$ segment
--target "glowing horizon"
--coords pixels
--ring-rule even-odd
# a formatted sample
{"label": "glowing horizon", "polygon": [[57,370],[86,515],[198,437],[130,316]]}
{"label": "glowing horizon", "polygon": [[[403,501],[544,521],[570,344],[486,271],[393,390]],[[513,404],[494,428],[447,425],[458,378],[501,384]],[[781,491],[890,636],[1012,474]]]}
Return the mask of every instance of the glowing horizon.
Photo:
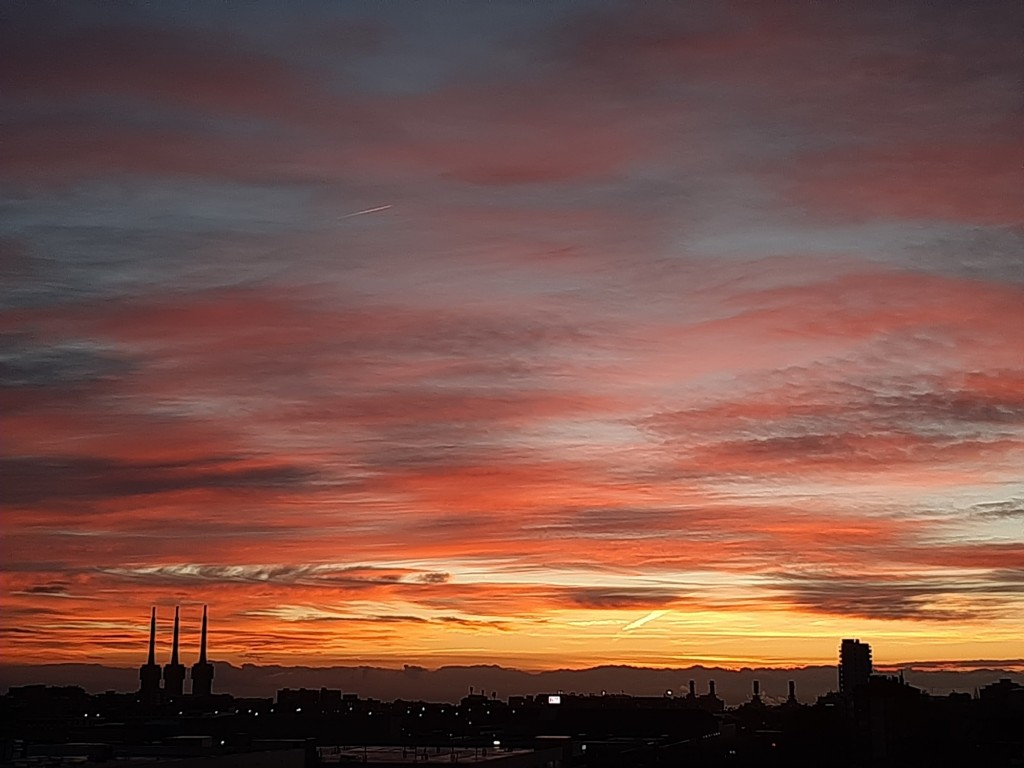
{"label": "glowing horizon", "polygon": [[184,660],[194,661],[200,605],[210,605],[210,659],[241,664],[498,664],[533,670],[613,664],[678,667],[715,659],[737,666],[833,664],[841,637],[866,639],[879,666],[1000,660],[1020,670],[1024,580],[1024,207],[1019,166],[1019,3],[964,7],[869,2],[847,7],[735,2],[638,6],[592,0],[562,5],[310,4],[302,14],[258,3],[242,7],[15,7],[2,34],[0,236],[1,630],[5,664],[86,660],[128,667],[144,661],[150,605],[158,606],[160,663],[166,659],[171,606],[182,604]]}

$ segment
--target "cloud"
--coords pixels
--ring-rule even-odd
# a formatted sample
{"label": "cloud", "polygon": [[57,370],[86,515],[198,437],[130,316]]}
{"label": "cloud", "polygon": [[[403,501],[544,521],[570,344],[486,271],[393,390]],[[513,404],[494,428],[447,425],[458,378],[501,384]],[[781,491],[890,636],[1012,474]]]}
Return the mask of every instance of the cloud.
{"label": "cloud", "polygon": [[973,505],[972,509],[976,515],[987,518],[1000,519],[1004,519],[1024,516],[1024,498],[1014,498],[1003,501],[985,502]]}
{"label": "cloud", "polygon": [[909,266],[919,271],[944,271],[974,280],[988,280],[998,283],[1012,282],[1024,284],[1024,265],[1018,257],[1024,246],[1024,228],[1019,227],[972,227],[962,230],[944,233],[927,241],[907,248],[904,258]]}
{"label": "cloud", "polygon": [[[633,609],[656,605],[670,604],[678,599],[679,595],[672,590],[657,588],[635,588],[625,587],[620,589],[608,588],[578,588],[567,590],[566,596],[573,604],[590,609]],[[648,615],[655,618],[669,612],[665,610],[655,610]]]}
{"label": "cloud", "polygon": [[930,566],[989,570],[997,580],[1013,583],[1019,582],[1021,569],[1024,569],[1024,554],[1019,546],[1011,541],[981,541],[966,543],[940,541],[922,542],[921,546],[910,548],[898,554],[901,561],[911,563],[920,563]]}
{"label": "cloud", "polygon": [[342,608],[307,606],[280,605],[272,608],[249,610],[246,615],[278,619],[291,623],[322,622],[336,622],[351,625],[404,625],[408,626],[425,625],[446,625],[469,630],[492,630],[507,631],[508,623],[503,621],[487,620],[447,615],[432,616],[428,617],[410,614],[361,615]]}
{"label": "cloud", "polygon": [[979,145],[972,144],[925,147],[914,145],[878,150],[844,150],[819,156],[805,167],[795,194],[807,204],[859,218],[898,217],[909,219],[962,221],[991,226],[1020,225],[1019,206],[1015,205],[1017,184],[1009,158],[1013,155],[1013,142]]}
{"label": "cloud", "polygon": [[51,582],[46,584],[38,584],[30,586],[23,590],[17,592],[17,594],[28,595],[36,595],[48,597],[67,598],[72,596],[69,591],[69,582]]}
{"label": "cloud", "polygon": [[773,578],[780,597],[794,605],[817,612],[853,617],[895,620],[950,622],[990,619],[1001,615],[1014,605],[1013,596],[1021,593],[1021,584],[1011,585],[1002,598],[998,586],[986,581],[984,577],[970,580],[943,576],[906,576],[895,578],[824,576],[800,574],[778,574]]}
{"label": "cloud", "polygon": [[[72,28],[62,24],[35,23],[18,15],[31,28],[19,30],[14,24],[6,28],[2,81],[8,98],[29,101],[48,99],[65,104],[68,94],[118,96],[191,109],[205,109],[221,113],[268,118],[281,112],[309,111],[309,102],[305,99],[309,85],[290,66],[271,54],[246,48],[236,37],[183,27],[118,25]],[[44,55],[33,41],[62,49],[62,56]]]}
{"label": "cloud", "polygon": [[392,585],[401,581],[406,572],[402,570],[377,568],[370,566],[328,564],[232,565],[179,564],[173,565],[110,568],[105,570],[113,575],[127,578],[156,581],[207,581],[279,584],[298,584],[328,586]]}
{"label": "cloud", "polygon": [[69,388],[126,374],[128,366],[113,351],[91,343],[70,341],[60,344],[41,347],[25,335],[0,336],[0,389],[23,389]]}
{"label": "cloud", "polygon": [[[386,178],[445,178],[476,185],[528,184],[609,177],[637,157],[649,155],[649,132],[639,123],[583,97],[566,104],[566,91],[539,80],[499,88],[450,84],[425,94],[389,94],[385,97],[325,86],[314,74],[267,52],[250,50],[242,40],[193,28],[112,26],[50,31],[48,43],[67,52],[67,57],[39,57],[37,46],[23,44],[25,37],[12,39],[5,56],[6,94],[17,106],[50,101],[66,109],[68,93],[84,101],[103,98],[120,100],[121,110],[97,115],[72,110],[52,131],[35,131],[31,118],[7,124],[3,136],[17,162],[5,169],[8,177],[36,180],[99,177],[115,169],[136,173],[255,180],[288,177],[297,181],[354,180],[359,173]],[[177,120],[154,118],[171,108]],[[255,153],[263,159],[259,165],[250,161]]]}
{"label": "cloud", "polygon": [[643,424],[674,447],[683,466],[692,466],[695,472],[728,475],[825,473],[882,475],[909,467],[979,469],[987,462],[994,469],[1008,467],[1024,447],[1024,402],[1018,369],[1010,368],[967,373],[903,369],[885,376],[849,360],[842,378],[824,365],[783,370],[768,378],[751,377],[750,386],[739,386],[727,397],[712,398],[683,410],[653,414]]}
{"label": "cloud", "polygon": [[462,628],[471,630],[490,629],[502,631],[508,631],[512,628],[508,622],[498,621],[484,621],[451,616],[443,616],[436,620],[443,624],[453,625]]}
{"label": "cloud", "polygon": [[157,494],[194,489],[297,488],[310,481],[314,475],[307,469],[283,465],[260,465],[239,457],[219,457],[189,462],[150,464],[71,456],[50,456],[46,457],[13,457],[0,460],[4,474],[13,479],[5,486],[5,496],[9,504],[23,505],[58,500],[84,500]]}
{"label": "cloud", "polygon": [[452,576],[448,573],[442,572],[429,572],[416,576],[417,580],[427,584],[441,584],[449,582]]}
{"label": "cloud", "polygon": [[113,348],[84,339],[65,339],[51,344],[41,345],[27,333],[0,334],[0,399],[7,413],[31,413],[45,407],[58,407],[72,399],[81,400],[90,397],[103,390],[104,385],[130,373],[131,363]]}

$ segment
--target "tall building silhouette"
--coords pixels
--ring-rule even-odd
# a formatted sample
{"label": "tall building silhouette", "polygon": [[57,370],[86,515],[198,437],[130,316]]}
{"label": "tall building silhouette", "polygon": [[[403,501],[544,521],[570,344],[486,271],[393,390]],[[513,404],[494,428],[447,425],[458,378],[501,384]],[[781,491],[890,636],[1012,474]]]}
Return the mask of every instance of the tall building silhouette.
{"label": "tall building silhouette", "polygon": [[156,608],[152,607],[151,613],[148,658],[146,663],[139,667],[140,687],[139,692],[143,701],[151,703],[159,701],[160,695],[161,667],[155,662]]}
{"label": "tall building silhouette", "polygon": [[859,685],[867,684],[872,672],[872,666],[871,649],[869,643],[863,643],[858,639],[843,639],[841,643],[838,673],[839,693],[850,694]]}
{"label": "tall building silhouette", "polygon": [[207,661],[207,606],[204,604],[202,622],[200,651],[199,660],[191,667],[192,695],[206,697],[211,696],[214,671],[213,665]]}
{"label": "tall building silhouette", "polygon": [[164,668],[163,672],[164,686],[164,691],[167,696],[178,697],[183,696],[183,686],[186,673],[185,666],[179,663],[179,607],[175,607],[175,612],[172,653],[170,661]]}

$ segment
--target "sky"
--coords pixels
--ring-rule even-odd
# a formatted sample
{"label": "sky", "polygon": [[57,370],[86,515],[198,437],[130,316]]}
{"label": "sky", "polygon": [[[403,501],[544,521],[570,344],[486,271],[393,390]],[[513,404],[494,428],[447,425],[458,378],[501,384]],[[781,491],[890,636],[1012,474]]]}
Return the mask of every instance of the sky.
{"label": "sky", "polygon": [[764,666],[834,663],[841,637],[870,641],[876,662],[1024,663],[1024,186],[1021,173],[1020,2],[901,2],[352,2],[338,3],[5,3],[0,31],[0,504],[0,630],[5,663],[92,662],[131,667],[144,662],[150,606],[158,606],[158,661],[167,661],[174,605],[182,606],[183,662],[194,662],[202,604],[210,605],[210,657],[220,661],[294,665],[491,663],[534,670],[604,664]]}

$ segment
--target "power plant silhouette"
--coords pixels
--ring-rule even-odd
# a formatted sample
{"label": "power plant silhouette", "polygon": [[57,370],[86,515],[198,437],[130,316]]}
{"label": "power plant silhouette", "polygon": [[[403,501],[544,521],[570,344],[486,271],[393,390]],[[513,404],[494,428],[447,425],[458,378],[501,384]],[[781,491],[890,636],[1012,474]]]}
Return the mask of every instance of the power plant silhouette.
{"label": "power plant silhouette", "polygon": [[[140,686],[139,693],[142,700],[149,703],[157,703],[164,699],[178,698],[184,695],[184,683],[186,676],[186,668],[179,660],[180,618],[180,608],[176,606],[173,630],[173,643],[170,661],[162,669],[156,662],[155,646],[156,642],[156,610],[154,606],[151,611],[149,645],[147,662],[139,668]],[[209,697],[212,693],[212,683],[214,675],[213,665],[207,661],[207,636],[208,625],[207,606],[204,604],[203,611],[199,660],[191,667],[192,697]]]}

